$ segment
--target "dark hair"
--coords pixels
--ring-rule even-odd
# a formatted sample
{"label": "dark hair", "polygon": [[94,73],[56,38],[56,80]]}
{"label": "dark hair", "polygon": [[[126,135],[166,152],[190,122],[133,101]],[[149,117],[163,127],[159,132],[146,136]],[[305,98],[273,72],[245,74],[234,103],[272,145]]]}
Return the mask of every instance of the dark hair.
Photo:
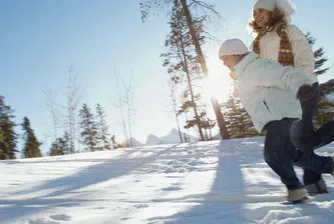
{"label": "dark hair", "polygon": [[[269,22],[267,25],[268,28],[267,31],[273,31],[276,27],[276,29],[280,27],[282,25],[287,25],[287,21],[286,20],[285,15],[281,9],[277,8],[275,8],[274,11],[271,12],[270,10],[269,15]],[[252,29],[254,33],[259,34],[263,31],[263,28],[260,28],[257,24],[253,18],[248,24]]]}

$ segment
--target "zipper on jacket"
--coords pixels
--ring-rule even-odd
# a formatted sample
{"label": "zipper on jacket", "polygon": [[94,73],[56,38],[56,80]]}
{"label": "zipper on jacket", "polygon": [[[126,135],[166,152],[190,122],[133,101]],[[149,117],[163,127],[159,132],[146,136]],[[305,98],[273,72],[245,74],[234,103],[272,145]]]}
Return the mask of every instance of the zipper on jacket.
{"label": "zipper on jacket", "polygon": [[270,110],[265,100],[263,100],[263,102],[267,109],[269,113],[273,115]]}

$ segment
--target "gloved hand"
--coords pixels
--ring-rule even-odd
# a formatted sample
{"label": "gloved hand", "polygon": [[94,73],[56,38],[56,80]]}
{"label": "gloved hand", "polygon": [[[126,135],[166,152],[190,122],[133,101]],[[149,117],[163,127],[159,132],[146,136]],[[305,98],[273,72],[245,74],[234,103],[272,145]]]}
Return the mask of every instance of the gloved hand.
{"label": "gloved hand", "polygon": [[297,93],[297,98],[302,102],[304,102],[313,97],[314,93],[313,87],[310,85],[302,85],[299,89]]}

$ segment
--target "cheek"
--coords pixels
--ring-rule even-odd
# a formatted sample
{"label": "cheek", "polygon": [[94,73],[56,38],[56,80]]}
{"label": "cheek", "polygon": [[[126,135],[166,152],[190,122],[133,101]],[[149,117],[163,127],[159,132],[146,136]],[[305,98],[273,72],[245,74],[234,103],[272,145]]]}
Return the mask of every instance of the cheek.
{"label": "cheek", "polygon": [[264,21],[267,22],[269,22],[269,18],[270,16],[268,12],[264,12],[263,17],[264,17]]}
{"label": "cheek", "polygon": [[230,60],[232,61],[230,62],[232,66],[235,66],[236,64],[236,59],[234,58]]}

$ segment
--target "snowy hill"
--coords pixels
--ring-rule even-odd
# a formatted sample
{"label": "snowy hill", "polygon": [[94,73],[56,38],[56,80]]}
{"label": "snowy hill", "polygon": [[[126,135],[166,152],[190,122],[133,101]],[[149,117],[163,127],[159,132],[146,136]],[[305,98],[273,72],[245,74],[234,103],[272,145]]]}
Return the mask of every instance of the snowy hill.
{"label": "snowy hill", "polygon": [[[7,224],[122,224],[184,224],[279,223],[289,224],[300,223],[315,223],[320,224],[333,223],[334,215],[334,179],[329,175],[323,175],[329,189],[329,194],[310,197],[310,202],[306,204],[290,205],[282,205],[287,191],[280,181],[263,160],[262,156],[263,138],[256,138],[169,145],[147,146],[134,149],[121,149],[83,153],[64,156],[4,161],[0,161],[0,224]],[[317,151],[322,154],[334,155],[334,143]],[[301,169],[296,169],[297,173],[301,178]]]}

